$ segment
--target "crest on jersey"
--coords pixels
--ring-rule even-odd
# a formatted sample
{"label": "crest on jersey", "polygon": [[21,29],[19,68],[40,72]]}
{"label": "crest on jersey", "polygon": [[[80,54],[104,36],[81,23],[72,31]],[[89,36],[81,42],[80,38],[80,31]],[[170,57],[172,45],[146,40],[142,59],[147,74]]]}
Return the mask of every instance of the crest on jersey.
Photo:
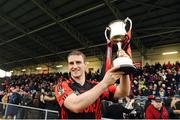
{"label": "crest on jersey", "polygon": [[64,92],[64,90],[61,86],[59,89],[59,93],[61,96]]}
{"label": "crest on jersey", "polygon": [[62,82],[59,82],[59,84],[57,88],[58,90],[59,95],[62,95],[64,93],[64,89],[62,87]]}

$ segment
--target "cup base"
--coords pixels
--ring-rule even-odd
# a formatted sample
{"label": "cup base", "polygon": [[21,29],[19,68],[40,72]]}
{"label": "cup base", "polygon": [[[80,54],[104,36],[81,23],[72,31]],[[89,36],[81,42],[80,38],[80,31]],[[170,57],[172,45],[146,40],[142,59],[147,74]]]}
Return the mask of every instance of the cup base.
{"label": "cup base", "polygon": [[136,67],[134,65],[126,64],[121,64],[123,65],[119,65],[115,71],[115,72],[118,71],[123,73],[124,74],[129,74],[137,72],[136,71]]}
{"label": "cup base", "polygon": [[113,62],[113,66],[117,67],[118,68],[114,71],[120,71],[125,73],[123,74],[128,74],[135,73],[136,72],[136,68],[133,64],[131,59],[127,57],[120,57],[116,58]]}

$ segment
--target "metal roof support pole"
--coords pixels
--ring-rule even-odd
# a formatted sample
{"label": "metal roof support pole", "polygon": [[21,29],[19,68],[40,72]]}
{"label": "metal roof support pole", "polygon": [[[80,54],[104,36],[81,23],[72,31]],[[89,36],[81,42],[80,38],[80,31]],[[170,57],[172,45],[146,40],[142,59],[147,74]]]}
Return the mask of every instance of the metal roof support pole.
{"label": "metal roof support pole", "polygon": [[[1,64],[0,65],[13,63],[17,62],[21,62],[26,61],[33,59],[37,59],[50,56],[57,54],[57,55],[60,54],[64,54],[72,51],[72,49],[70,50],[62,51],[54,53],[52,53],[48,54],[35,57],[31,58],[27,58],[15,61],[13,61]],[[155,36],[165,34],[167,34],[180,31],[180,28],[179,30],[177,29],[178,30],[167,31],[169,32],[164,32],[156,34],[147,35],[145,36],[141,36],[135,39],[150,37],[151,36]],[[92,45],[88,47],[89,49],[92,48],[97,47],[104,46],[107,44],[105,43],[101,43],[103,44],[93,45]],[[80,47],[82,48],[78,48],[75,50],[83,50],[87,48],[84,47]]]}
{"label": "metal roof support pole", "polygon": [[[74,49],[69,49],[71,50],[62,51],[54,53],[52,53],[48,54],[35,57],[31,58],[27,58],[15,61],[11,61],[6,63],[0,64],[0,66],[4,64],[9,64],[13,63],[18,62],[28,61],[29,60],[42,58],[50,56],[57,54],[57,55],[62,54],[68,53],[72,51]],[[92,48],[98,47],[106,45],[106,43],[102,43],[104,44],[93,45],[88,47],[89,49]],[[75,50],[83,50],[87,48],[84,47],[80,47],[82,48],[78,48]]]}
{"label": "metal roof support pole", "polygon": [[[110,2],[110,0],[104,0],[105,2],[105,3],[111,11],[117,20],[118,19],[122,19],[123,16],[121,15],[119,11],[113,4],[113,3]],[[141,54],[143,56],[145,56],[144,52],[145,54],[145,48],[142,43],[140,39],[135,39],[137,40],[132,40],[133,44],[134,43],[138,50]]]}
{"label": "metal roof support pole", "polygon": [[[52,23],[45,25],[41,27],[35,29],[31,31],[29,31],[25,34],[23,34],[8,40],[2,44],[0,44],[0,46],[6,44],[7,44],[23,37],[26,36],[27,33],[29,35],[35,33],[41,30],[43,30],[52,26],[56,24],[56,22],[52,22]],[[60,23],[70,19],[76,17],[80,15],[82,15],[93,10],[98,9],[96,8],[100,8],[106,5],[104,3],[100,3],[102,4],[99,4],[87,9],[74,14],[62,19],[58,20],[58,23]],[[113,0],[110,2],[114,2],[118,0]]]}
{"label": "metal roof support pole", "polygon": [[[24,36],[22,37],[27,36],[31,39],[37,43],[41,46],[48,50],[48,51],[52,53],[56,53],[57,51],[54,50],[55,46],[49,43],[50,42],[47,43],[44,41],[42,37],[37,35],[33,35],[29,34],[29,32],[28,28],[24,27],[23,25],[19,24],[13,20],[6,16],[2,13],[0,13],[0,18],[4,20],[5,22],[9,23],[9,24],[17,29],[23,33],[24,33]],[[2,43],[0,43],[0,45],[4,45],[2,44],[6,43],[6,41]]]}
{"label": "metal roof support pole", "polygon": [[[58,15],[53,11],[49,8],[48,7],[48,6],[41,2],[40,4],[38,0],[32,0],[32,2],[36,5],[44,12],[52,19],[56,22],[57,26],[58,25],[66,31],[78,42],[82,45],[82,47],[88,48],[91,43],[90,39],[89,41],[88,38],[83,35],[71,25],[67,22],[66,21],[62,22],[59,22],[59,20],[62,20],[62,17]],[[97,56],[99,58],[96,54],[95,56]]]}
{"label": "metal roof support pole", "polygon": [[[18,50],[16,51],[20,53],[24,56],[31,57],[33,56],[28,55],[32,53],[27,52],[29,53],[25,52],[24,51],[24,50],[18,48],[18,46],[16,46],[8,44],[9,47],[13,49]],[[2,35],[3,34],[0,34],[0,38],[1,38],[4,40],[0,40],[0,42],[4,42],[5,39],[6,41],[7,37]]]}
{"label": "metal roof support pole", "polygon": [[115,17],[117,19],[124,19],[122,13],[121,15],[119,11],[113,4],[113,2],[112,4],[110,0],[104,0],[105,3],[108,7]]}
{"label": "metal roof support pole", "polygon": [[41,3],[37,0],[32,0],[32,2],[36,5],[45,13],[52,19],[56,22],[57,26],[58,25],[71,35],[74,39],[75,37],[75,40],[79,42],[82,46],[87,47],[88,47],[88,45],[90,42],[90,40],[84,36],[71,25],[67,22],[65,21],[60,23],[58,22],[61,18],[62,20],[62,17],[58,15],[50,9],[42,2]]}
{"label": "metal roof support pole", "polygon": [[[2,12],[0,14],[0,18],[4,21],[8,23],[10,25],[14,27],[21,32],[24,33],[25,36],[27,36],[34,41],[45,48],[49,51],[54,52],[53,50],[49,48],[50,45],[49,44],[45,44],[41,37],[36,35],[37,36],[31,35],[29,35],[28,32],[29,30],[22,25],[17,23],[17,22],[13,20],[7,16],[5,16]],[[1,45],[3,45],[7,42],[3,42],[1,43],[0,44]],[[52,49],[54,46],[51,46]]]}
{"label": "metal roof support pole", "polygon": [[178,32],[180,31],[180,29],[176,29],[174,30],[169,30],[164,32],[160,32],[147,35],[137,37],[138,39],[150,37],[162,35],[167,34]]}
{"label": "metal roof support pole", "polygon": [[160,2],[160,0],[158,0],[154,2],[154,6],[153,4],[149,9],[149,7],[145,8],[147,9],[146,15],[145,15],[138,20],[137,24],[139,24],[143,22],[146,17],[150,14],[155,7],[158,2]]}
{"label": "metal roof support pole", "polygon": [[[9,47],[12,48],[18,51],[17,52],[21,53],[21,55],[26,56],[26,57],[30,57],[31,58],[32,56],[30,56],[31,53],[28,52],[28,55],[27,52],[24,52],[24,50],[18,48],[17,46],[13,46],[13,45],[8,45]],[[2,57],[0,58],[3,63],[4,60],[7,61],[7,60],[11,61],[11,59],[9,57],[8,58],[6,54],[3,54],[1,53],[1,56],[3,56],[3,58]],[[0,34],[0,38],[2,38],[4,40],[8,39],[6,38],[4,36]],[[35,62],[36,63],[36,60],[35,59],[33,59],[33,62]],[[1,42],[4,42],[2,40],[0,40]],[[13,56],[12,54],[10,56]],[[1,50],[3,50],[2,48]],[[9,66],[11,66],[10,64]],[[2,59],[5,58],[5,59]],[[1,65],[2,65],[2,62]],[[7,52],[7,50],[6,51]],[[31,61],[32,62],[32,60]],[[5,52],[4,52],[5,53]],[[6,59],[6,60],[5,60]]]}
{"label": "metal roof support pole", "polygon": [[126,0],[127,2],[136,4],[145,6],[150,7],[159,8],[165,11],[174,12],[180,13],[179,10],[173,9],[167,8],[169,7],[165,7],[158,5],[154,5],[147,3],[146,3],[142,1]]}
{"label": "metal roof support pole", "polygon": [[5,56],[2,57],[4,58],[0,57],[0,61],[4,62],[5,61],[9,58],[6,58],[4,59]]}
{"label": "metal roof support pole", "polygon": [[[37,36],[31,35],[29,35],[27,31],[30,31],[22,25],[19,24],[10,18],[6,16],[2,13],[2,12],[1,10],[0,17],[1,19],[6,22],[10,25],[14,27],[18,30],[22,32],[23,34],[24,32],[24,35],[28,37],[43,47],[52,53],[56,53],[58,51],[55,51],[51,48],[54,48],[54,46],[52,46],[48,43],[46,44],[41,37],[36,35]],[[3,44],[7,42],[6,41],[1,43],[0,44],[1,45],[5,45]],[[31,60],[33,57],[32,55],[28,57],[30,57]],[[38,61],[33,61],[36,62]],[[22,50],[21,51],[22,53]]]}

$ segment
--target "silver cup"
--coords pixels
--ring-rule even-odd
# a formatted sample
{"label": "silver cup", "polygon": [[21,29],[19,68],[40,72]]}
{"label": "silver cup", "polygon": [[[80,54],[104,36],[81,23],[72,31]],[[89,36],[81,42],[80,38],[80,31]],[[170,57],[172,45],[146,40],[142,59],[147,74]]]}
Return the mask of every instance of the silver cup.
{"label": "silver cup", "polygon": [[[131,32],[132,27],[132,23],[131,19],[127,17],[125,20],[116,20],[111,22],[105,30],[105,36],[108,44],[110,41],[113,44],[117,44],[118,48],[118,51],[121,51],[122,49],[122,42],[126,41],[127,40],[131,38],[129,37],[127,33]],[[119,54],[117,54],[117,58],[113,60],[113,66],[117,67],[118,69],[116,70],[124,72],[124,74],[127,74],[132,73],[136,70],[135,66],[134,66],[131,58],[126,56],[126,57],[119,56]],[[128,21],[130,25],[129,24],[129,29],[127,32],[125,28],[127,24]],[[108,30],[110,32],[109,37],[108,39],[107,34]]]}

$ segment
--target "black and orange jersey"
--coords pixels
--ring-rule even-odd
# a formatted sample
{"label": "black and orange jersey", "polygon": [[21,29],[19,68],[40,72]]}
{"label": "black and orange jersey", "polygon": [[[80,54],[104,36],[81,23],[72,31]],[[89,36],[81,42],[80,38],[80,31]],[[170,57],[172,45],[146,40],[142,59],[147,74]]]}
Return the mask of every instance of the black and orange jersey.
{"label": "black and orange jersey", "polygon": [[68,80],[61,82],[57,85],[55,89],[56,97],[57,100],[61,108],[61,118],[64,119],[101,119],[102,115],[102,109],[101,100],[113,100],[114,92],[115,94],[116,87],[113,85],[107,88],[109,89],[103,93],[95,102],[81,112],[79,113],[74,113],[69,110],[68,109],[64,107],[63,103],[67,96],[73,93],[76,93],[74,94],[79,95],[89,90],[95,86],[95,85],[99,83],[95,81],[90,81],[86,80],[83,86],[73,80]]}

